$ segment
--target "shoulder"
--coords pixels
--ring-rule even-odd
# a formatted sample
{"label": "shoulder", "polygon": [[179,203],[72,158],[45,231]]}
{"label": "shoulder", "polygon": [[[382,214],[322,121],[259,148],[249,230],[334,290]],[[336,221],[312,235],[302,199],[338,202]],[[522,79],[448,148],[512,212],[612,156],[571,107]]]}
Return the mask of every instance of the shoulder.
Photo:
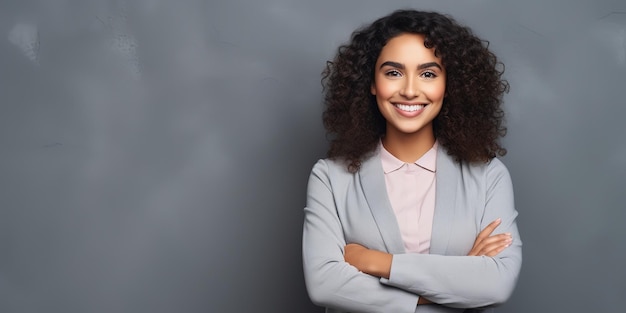
{"label": "shoulder", "polygon": [[323,158],[325,159],[320,159],[314,164],[310,175],[314,176],[327,177],[328,179],[337,177],[354,175],[354,173],[349,173],[346,162],[340,159]]}
{"label": "shoulder", "polygon": [[500,159],[494,158],[486,162],[457,162],[453,156],[448,155],[444,149],[440,150],[441,156],[438,156],[437,171],[449,181],[456,181],[464,185],[465,187],[472,186],[479,189],[490,189],[494,185],[503,183],[508,185],[512,184],[508,169]]}
{"label": "shoulder", "polygon": [[338,186],[355,183],[361,181],[361,176],[365,173],[377,173],[379,170],[382,174],[382,165],[380,161],[380,155],[377,150],[370,154],[362,161],[361,168],[355,172],[348,171],[348,163],[346,160],[339,158],[331,158],[319,159],[313,166],[311,173],[311,178],[316,178],[326,181],[330,185],[334,185]]}
{"label": "shoulder", "polygon": [[508,172],[508,170],[504,163],[498,158],[494,158],[486,162],[474,162],[470,163],[464,162],[462,163],[461,167],[467,171],[477,172],[482,173],[486,175],[500,175]]}
{"label": "shoulder", "polygon": [[487,173],[488,185],[490,189],[496,188],[498,186],[506,186],[507,189],[512,189],[512,180],[509,172],[507,168],[503,162],[497,158],[493,158],[489,163],[487,169]]}
{"label": "shoulder", "polygon": [[507,186],[512,187],[512,181],[508,170],[504,163],[499,158],[492,158],[489,162],[483,163],[464,164],[462,167],[464,169],[463,174],[470,177],[480,185],[487,190],[492,190],[495,188],[500,188],[497,186]]}
{"label": "shoulder", "polygon": [[476,163],[464,164],[463,168],[466,168],[466,171],[471,172],[477,175],[484,177],[489,180],[497,179],[503,177],[508,177],[509,173],[507,168],[501,160],[497,158],[494,158],[489,161],[484,163]]}
{"label": "shoulder", "polygon": [[[337,190],[344,190],[343,186],[347,184],[351,180],[350,177],[355,174],[349,172],[344,162],[333,159],[327,158],[325,159],[319,159],[313,166],[308,181],[307,193],[309,197],[329,196],[331,194],[334,196]],[[329,198],[327,201],[331,201]]]}
{"label": "shoulder", "polygon": [[507,177],[509,174],[508,170],[504,163],[497,157],[485,162],[459,162],[454,159],[454,157],[448,154],[444,147],[437,152],[442,156],[438,158],[438,166],[442,166],[457,169],[462,175],[467,176],[481,177],[482,176],[490,177],[506,175]]}

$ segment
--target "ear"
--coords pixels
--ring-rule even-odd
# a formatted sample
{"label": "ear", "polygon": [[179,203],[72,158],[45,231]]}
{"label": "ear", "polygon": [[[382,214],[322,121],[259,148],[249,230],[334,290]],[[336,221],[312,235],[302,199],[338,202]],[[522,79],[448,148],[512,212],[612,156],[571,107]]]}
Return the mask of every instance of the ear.
{"label": "ear", "polygon": [[372,95],[376,95],[376,91],[375,84],[373,81],[371,85],[370,91]]}

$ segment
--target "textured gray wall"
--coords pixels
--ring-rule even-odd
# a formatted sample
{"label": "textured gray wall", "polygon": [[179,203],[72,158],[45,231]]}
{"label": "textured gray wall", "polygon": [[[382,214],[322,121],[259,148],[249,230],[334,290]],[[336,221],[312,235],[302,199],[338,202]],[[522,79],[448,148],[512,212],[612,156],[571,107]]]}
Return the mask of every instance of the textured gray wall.
{"label": "textured gray wall", "polygon": [[307,300],[301,272],[300,240],[307,176],[315,160],[324,156],[326,144],[322,128],[320,72],[337,47],[357,27],[397,8],[410,7],[448,12],[486,38],[505,64],[512,88],[506,99],[509,133],[505,141],[510,153],[504,159],[514,180],[521,233],[524,241],[524,264],[517,290],[502,312],[622,312],[626,283],[625,205],[623,199],[626,183],[626,102],[626,0],[541,0],[423,1],[320,1],[254,0],[116,1],[112,0],[40,1],[4,0],[0,3],[0,312],[320,312]]}

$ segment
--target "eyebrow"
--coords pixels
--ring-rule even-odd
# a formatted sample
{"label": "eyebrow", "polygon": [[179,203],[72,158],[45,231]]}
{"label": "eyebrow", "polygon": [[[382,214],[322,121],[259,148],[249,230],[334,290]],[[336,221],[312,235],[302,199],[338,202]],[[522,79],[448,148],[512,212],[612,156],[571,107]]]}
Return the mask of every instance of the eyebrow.
{"label": "eyebrow", "polygon": [[[401,69],[405,69],[405,65],[401,63],[390,61],[385,61],[387,62],[382,63],[380,67],[381,68],[385,66],[389,66],[394,67]],[[441,66],[438,63],[434,62],[430,62],[422,64],[421,64],[416,68],[419,70],[431,67],[436,67],[440,69],[441,70],[443,70]]]}

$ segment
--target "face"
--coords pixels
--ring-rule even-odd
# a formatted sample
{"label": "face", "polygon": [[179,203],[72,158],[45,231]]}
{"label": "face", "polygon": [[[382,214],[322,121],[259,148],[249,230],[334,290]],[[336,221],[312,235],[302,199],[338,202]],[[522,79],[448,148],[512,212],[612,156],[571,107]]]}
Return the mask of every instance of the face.
{"label": "face", "polygon": [[377,60],[375,67],[374,82],[371,88],[371,93],[375,95],[379,110],[386,120],[386,137],[408,135],[426,138],[434,142],[434,136],[432,122],[441,109],[445,92],[446,73],[440,58],[436,57],[433,49],[429,49],[424,46],[424,35],[405,33],[392,38],[383,48]]}

